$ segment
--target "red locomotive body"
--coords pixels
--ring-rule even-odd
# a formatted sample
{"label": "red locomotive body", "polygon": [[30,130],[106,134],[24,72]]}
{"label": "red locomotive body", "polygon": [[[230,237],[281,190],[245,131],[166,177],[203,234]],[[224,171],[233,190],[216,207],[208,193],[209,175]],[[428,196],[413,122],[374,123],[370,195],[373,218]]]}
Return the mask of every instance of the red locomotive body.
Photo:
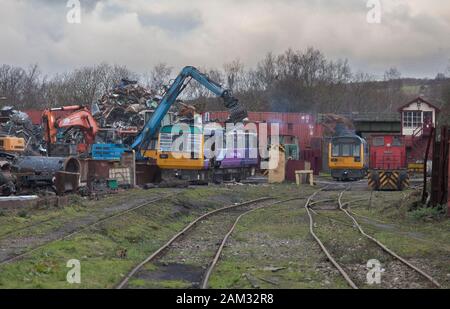
{"label": "red locomotive body", "polygon": [[395,135],[382,135],[380,136],[373,136],[370,140],[370,169],[379,170],[398,170],[407,168],[406,157],[406,147],[403,136]]}
{"label": "red locomotive body", "polygon": [[407,171],[407,164],[406,147],[404,137],[400,135],[375,135],[370,138],[370,161],[369,186],[376,190],[403,190],[404,188],[409,186],[409,177]]}

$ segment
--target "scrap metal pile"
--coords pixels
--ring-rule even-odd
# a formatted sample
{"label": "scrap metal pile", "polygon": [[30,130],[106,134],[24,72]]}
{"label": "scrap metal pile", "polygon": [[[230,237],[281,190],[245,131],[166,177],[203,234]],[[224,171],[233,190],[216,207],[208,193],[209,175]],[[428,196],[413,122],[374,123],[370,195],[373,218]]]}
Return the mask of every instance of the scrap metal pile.
{"label": "scrap metal pile", "polygon": [[[5,107],[0,110],[0,138],[10,141],[22,140],[24,146],[22,151],[11,151],[4,149],[0,149],[0,195],[9,196],[18,192],[23,193],[28,189],[46,192],[56,190],[57,176],[63,172],[69,172],[62,168],[64,162],[72,157],[85,158],[89,153],[89,146],[96,144],[121,144],[125,147],[130,146],[137,135],[144,127],[147,113],[152,114],[159,104],[161,98],[153,91],[138,85],[137,81],[122,79],[118,84],[104,94],[90,109],[82,105],[47,108],[42,113],[42,125],[33,125],[28,115],[11,107]],[[191,121],[196,113],[196,108],[177,100],[175,105],[171,107],[172,121]],[[60,175],[65,187],[70,183],[70,173],[80,173],[79,167],[64,175]],[[28,164],[25,170],[23,164]],[[0,145],[5,142],[0,140]]]}
{"label": "scrap metal pile", "polygon": [[33,125],[29,116],[24,112],[16,110],[13,107],[7,106],[0,109],[0,136],[4,137],[7,136],[12,136],[25,139],[25,144],[24,155],[40,155],[44,151],[43,142],[42,127]]}
{"label": "scrap metal pile", "polygon": [[145,116],[143,112],[146,110],[157,108],[157,102],[154,101],[155,93],[139,85],[137,81],[131,81],[126,79],[122,79],[121,82],[112,89],[106,93],[97,102],[98,110],[92,111],[98,122],[101,127],[127,130],[134,127],[138,130],[144,126]]}
{"label": "scrap metal pile", "polygon": [[192,78],[222,98],[226,107],[230,110],[230,119],[240,121],[246,117],[247,113],[239,104],[238,100],[232,96],[230,91],[223,88],[193,67],[188,66],[183,69],[180,74],[166,90],[162,98],[157,96],[157,91],[149,90],[139,85],[137,81],[123,79],[89,108],[83,105],[52,107],[46,108],[42,113],[40,126],[34,127],[28,115],[12,108],[2,109],[1,129],[4,133],[0,137],[0,169],[0,194],[9,195],[27,188],[34,192],[43,188],[52,190],[62,194],[66,192],[77,192],[79,184],[86,183],[87,187],[96,181],[105,181],[113,188],[115,180],[131,186],[136,185],[136,175],[135,152],[131,151],[131,145],[136,149],[136,145],[148,145],[155,140],[155,136],[161,126],[182,122],[191,123],[201,120],[195,107],[184,103],[177,98]]}
{"label": "scrap metal pile", "polygon": [[[122,143],[129,146],[136,135],[142,130],[145,125],[146,119],[146,114],[151,114],[158,106],[161,99],[156,90],[151,90],[139,85],[137,81],[133,81],[126,79],[122,79],[121,82],[106,93],[92,107],[92,113],[101,129],[111,129],[120,137]],[[197,112],[195,107],[185,103],[181,100],[176,100],[176,104],[171,107],[171,114],[174,116],[172,120],[175,122],[188,122],[192,120]],[[98,135],[98,142],[105,142],[105,137]]]}

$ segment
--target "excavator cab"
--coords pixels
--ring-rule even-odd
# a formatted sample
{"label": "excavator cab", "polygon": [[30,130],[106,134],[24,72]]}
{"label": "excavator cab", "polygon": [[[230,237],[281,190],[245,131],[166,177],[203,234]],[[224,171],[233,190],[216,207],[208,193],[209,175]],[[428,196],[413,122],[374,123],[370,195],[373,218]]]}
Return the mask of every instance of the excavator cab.
{"label": "excavator cab", "polygon": [[[44,138],[47,144],[47,153],[51,156],[63,156],[87,153],[90,146],[94,143],[99,127],[96,121],[89,110],[85,107],[80,105],[74,106],[67,106],[55,108],[49,108],[44,111],[42,116],[44,129]],[[56,112],[66,112],[70,114],[58,118]]]}

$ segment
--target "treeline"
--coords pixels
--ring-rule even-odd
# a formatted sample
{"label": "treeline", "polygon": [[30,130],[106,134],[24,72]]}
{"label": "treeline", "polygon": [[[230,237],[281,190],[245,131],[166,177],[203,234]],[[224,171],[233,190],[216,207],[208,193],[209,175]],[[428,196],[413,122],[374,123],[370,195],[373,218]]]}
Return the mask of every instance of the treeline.
{"label": "treeline", "polygon": [[[293,112],[324,112],[331,113],[355,111],[366,112],[395,112],[397,107],[403,104],[409,99],[420,94],[425,94],[446,110],[446,103],[450,103],[450,79],[440,72],[434,80],[416,80],[402,78],[401,73],[395,68],[388,69],[381,80],[365,72],[353,72],[346,59],[329,60],[318,49],[309,48],[303,52],[290,49],[279,55],[269,53],[253,68],[247,68],[238,60],[226,64],[220,69],[199,68],[214,80],[233,90],[235,94],[249,110],[258,111]],[[0,105],[13,105],[17,109],[38,108],[77,104],[89,105],[98,99],[123,78],[136,80],[156,94],[162,94],[165,88],[177,74],[169,65],[162,63],[150,68],[147,73],[141,74],[132,71],[125,66],[102,63],[98,65],[82,67],[69,72],[52,75],[44,74],[37,65],[24,68],[7,65],[0,65]],[[213,96],[204,88],[192,81],[183,95],[184,99],[192,101],[201,110],[223,110],[222,102]]]}

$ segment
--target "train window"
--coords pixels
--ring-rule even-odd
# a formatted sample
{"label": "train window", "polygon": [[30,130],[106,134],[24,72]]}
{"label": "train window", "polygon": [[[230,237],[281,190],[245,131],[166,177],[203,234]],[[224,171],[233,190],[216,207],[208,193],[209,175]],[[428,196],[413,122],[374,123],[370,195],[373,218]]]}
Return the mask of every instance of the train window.
{"label": "train window", "polygon": [[340,154],[340,145],[338,144],[332,144],[332,156],[334,157],[338,157]]}
{"label": "train window", "polygon": [[353,145],[353,156],[356,157],[360,157],[361,155],[361,146],[359,145],[355,145],[357,144]]}
{"label": "train window", "polygon": [[342,156],[347,157],[353,156],[352,155],[352,148],[353,148],[351,144],[342,144]]}
{"label": "train window", "polygon": [[378,147],[384,146],[384,137],[374,137],[373,140],[373,146]]}
{"label": "train window", "polygon": [[393,139],[392,146],[398,147],[402,146],[402,140],[400,136],[394,136]]}

